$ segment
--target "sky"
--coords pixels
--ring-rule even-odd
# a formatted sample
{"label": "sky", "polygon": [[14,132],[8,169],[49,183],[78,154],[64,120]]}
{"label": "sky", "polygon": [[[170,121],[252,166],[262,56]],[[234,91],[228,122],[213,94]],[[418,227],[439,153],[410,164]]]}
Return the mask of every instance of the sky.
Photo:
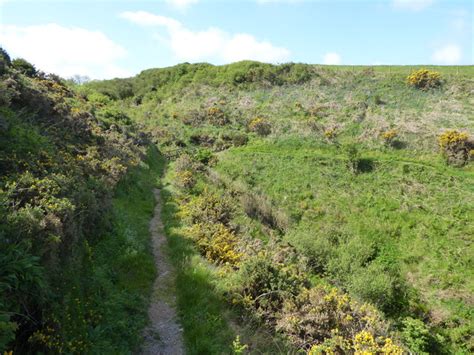
{"label": "sky", "polygon": [[473,0],[242,0],[50,0],[0,0],[0,46],[6,49],[12,58],[23,57],[45,72],[53,72],[67,78],[77,75],[98,79],[133,76],[145,69],[170,66],[184,62],[206,62],[219,65],[247,59],[273,63],[298,62],[318,64],[367,65],[415,65],[419,64],[474,65],[473,36]]}

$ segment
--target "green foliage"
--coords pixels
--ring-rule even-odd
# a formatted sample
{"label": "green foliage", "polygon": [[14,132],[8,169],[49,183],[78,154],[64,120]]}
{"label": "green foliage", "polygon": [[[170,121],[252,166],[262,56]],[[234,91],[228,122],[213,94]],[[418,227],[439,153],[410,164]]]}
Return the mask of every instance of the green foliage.
{"label": "green foliage", "polygon": [[113,124],[122,126],[131,125],[132,123],[131,119],[122,111],[118,109],[114,108],[104,108],[97,111],[96,117],[105,123],[108,128]]}
{"label": "green foliage", "polygon": [[196,160],[203,164],[207,165],[212,161],[213,157],[213,152],[208,149],[207,149],[203,148],[205,149],[200,149],[196,152],[195,157]]}
{"label": "green foliage", "polygon": [[270,320],[274,319],[277,311],[281,308],[284,301],[292,298],[297,295],[308,282],[301,270],[295,265],[278,262],[269,255],[261,255],[248,259],[241,265],[241,277],[242,283],[238,292],[239,292],[242,304],[263,320]]}
{"label": "green foliage", "polygon": [[1,250],[0,257],[0,345],[0,349],[5,350],[10,348],[15,338],[15,332],[21,324],[27,323],[31,313],[44,302],[46,294],[49,290],[46,285],[44,269],[39,262],[39,258],[34,256],[29,252],[24,243],[20,244],[7,243],[2,237],[0,243]]}
{"label": "green foliage", "polygon": [[7,52],[1,47],[0,48],[0,75],[2,75],[6,73],[7,72],[7,68],[11,66],[11,60]]}
{"label": "green foliage", "polygon": [[361,159],[360,153],[356,144],[351,144],[344,147],[344,150],[347,157],[347,164],[350,171],[355,174],[359,172],[359,168]]}
{"label": "green foliage", "polygon": [[430,353],[430,348],[432,340],[431,333],[427,327],[422,321],[409,317],[403,320],[403,328],[401,334],[403,340],[405,345],[409,348],[411,352],[422,355]]}
{"label": "green foliage", "polygon": [[230,327],[226,317],[226,308],[223,297],[216,288],[218,277],[202,260],[193,245],[193,241],[182,234],[182,223],[177,212],[180,204],[170,192],[170,187],[166,186],[162,191],[163,202],[163,219],[170,249],[170,253],[177,272],[176,281],[177,303],[181,323],[184,329],[183,334],[187,352],[191,354],[214,353],[228,353],[236,336]]}
{"label": "green foliage", "polygon": [[205,223],[198,223],[192,225],[187,231],[187,235],[194,240],[202,255],[206,257],[210,261],[219,264],[225,264],[234,265],[238,264],[242,256],[240,253],[236,251],[237,238],[234,232],[224,225],[219,223],[215,224]]}
{"label": "green foliage", "polygon": [[248,349],[248,345],[244,344],[241,344],[239,335],[238,337],[237,335],[236,337],[232,344],[232,354],[239,355],[245,354],[245,350]]}
{"label": "green foliage", "polygon": [[37,71],[33,64],[29,63],[29,62],[22,58],[15,58],[15,59],[11,61],[11,64],[12,68],[29,77],[33,77],[37,75]]}
{"label": "green foliage", "polygon": [[[106,303],[102,299],[84,309],[82,298],[99,292],[100,287],[90,294],[82,287],[70,288],[81,284],[81,277],[91,272],[87,246],[113,237],[106,233],[106,216],[110,213],[111,199],[116,185],[129,169],[139,164],[145,149],[137,143],[135,127],[128,125],[126,134],[123,127],[124,121],[114,118],[117,130],[105,130],[89,110],[90,106],[66,86],[60,78],[54,75],[38,75],[28,63],[18,59],[11,62],[16,71],[0,77],[0,87],[7,89],[6,94],[2,91],[0,114],[0,249],[1,270],[0,275],[0,303],[1,325],[7,335],[2,344],[15,351],[45,352],[53,341],[63,343],[71,341],[78,350],[79,341],[86,339],[90,344],[98,342],[93,337],[102,332],[96,320],[89,324],[96,331],[83,325],[90,317],[90,308],[95,311]],[[129,338],[120,345],[129,350],[132,343]],[[68,312],[72,319],[62,316],[62,312],[67,306]],[[71,301],[77,298],[81,300],[80,307]],[[130,317],[121,313],[120,320]],[[12,339],[13,327],[18,327]],[[111,293],[115,292],[111,285]]]}
{"label": "green foliage", "polygon": [[7,66],[7,67],[11,65],[11,59],[9,55],[5,49],[1,47],[0,48],[0,60],[5,64],[3,65]]}
{"label": "green foliage", "polygon": [[313,345],[324,343],[328,344],[329,339],[338,340],[339,345],[335,350],[346,352],[357,346],[362,331],[367,332],[368,338],[386,337],[388,333],[385,323],[374,308],[366,304],[360,304],[352,299],[346,294],[340,293],[337,289],[319,286],[309,289],[305,289],[295,299],[290,298],[285,301],[282,312],[278,315],[277,326],[278,330],[286,333],[294,344],[299,348],[309,348]]}
{"label": "green foliage", "polygon": [[202,194],[190,200],[189,203],[184,206],[181,213],[192,224],[204,223],[229,225],[234,209],[231,199],[227,196],[219,196],[213,192],[205,191]]}

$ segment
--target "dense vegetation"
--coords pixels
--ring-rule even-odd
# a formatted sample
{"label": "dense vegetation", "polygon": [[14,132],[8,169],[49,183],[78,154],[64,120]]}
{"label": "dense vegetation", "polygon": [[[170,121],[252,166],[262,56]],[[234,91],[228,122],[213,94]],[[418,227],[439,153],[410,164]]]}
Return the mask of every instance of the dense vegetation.
{"label": "dense vegetation", "polygon": [[[10,331],[0,344],[18,347],[28,339],[30,349],[76,352],[98,351],[131,352],[139,343],[139,333],[145,322],[144,310],[154,271],[147,248],[146,224],[153,207],[151,190],[165,163],[155,146],[169,163],[162,181],[163,215],[172,259],[177,268],[177,305],[188,353],[284,353],[301,350],[311,353],[469,353],[474,350],[472,254],[474,178],[472,163],[474,67],[434,67],[429,70],[399,67],[325,67],[301,64],[273,65],[247,61],[224,66],[185,63],[171,68],[147,70],[132,78],[75,85],[31,69],[27,62],[3,60],[1,119],[1,179],[2,249],[6,273],[2,274],[1,327]],[[69,349],[55,347],[70,341]],[[78,305],[86,299],[93,304]]]}
{"label": "dense vegetation", "polygon": [[[354,301],[376,307],[377,326],[364,325],[359,331],[371,329],[364,339],[384,347],[383,336],[413,352],[469,353],[472,349],[472,267],[473,201],[472,143],[469,132],[473,129],[472,68],[434,67],[429,70],[399,67],[325,67],[297,64],[275,66],[252,62],[243,62],[217,68],[206,64],[182,64],[172,68],[148,70],[131,79],[91,83],[82,88],[89,95],[103,94],[109,101],[109,107],[123,112],[141,124],[168,157],[176,161],[167,174],[168,186],[165,195],[170,207],[167,216],[171,241],[182,249],[188,239],[195,250],[218,268],[203,269],[199,281],[186,278],[188,286],[181,285],[181,308],[189,349],[206,348],[206,336],[195,331],[203,326],[202,317],[194,321],[189,294],[197,282],[213,284],[209,307],[209,332],[226,339],[217,352],[230,346],[230,332],[253,349],[268,349],[289,346],[316,351],[356,351],[361,336],[351,324],[332,323],[342,334],[336,335],[318,330],[320,319],[339,319],[337,314],[316,315],[314,321],[303,317],[310,304],[328,299],[327,292],[347,292]],[[231,313],[216,319],[216,297],[230,305]],[[222,319],[239,319],[240,328],[223,334]],[[274,334],[274,342],[265,342],[251,333],[262,327]],[[178,262],[184,273],[197,267],[188,257]],[[330,304],[313,307],[329,312]],[[349,315],[357,320],[357,305]]]}
{"label": "dense vegetation", "polygon": [[146,147],[146,136],[139,134],[130,123],[103,116],[100,105],[81,98],[58,77],[41,73],[25,60],[11,60],[3,50],[0,56],[1,75],[0,80],[0,338],[0,351],[12,350],[19,353],[32,352],[88,353],[92,351],[106,353],[128,352],[139,344],[141,331],[146,321],[147,296],[154,276],[152,258],[148,250],[148,222],[155,202],[149,192],[156,181],[160,167],[156,149]]}

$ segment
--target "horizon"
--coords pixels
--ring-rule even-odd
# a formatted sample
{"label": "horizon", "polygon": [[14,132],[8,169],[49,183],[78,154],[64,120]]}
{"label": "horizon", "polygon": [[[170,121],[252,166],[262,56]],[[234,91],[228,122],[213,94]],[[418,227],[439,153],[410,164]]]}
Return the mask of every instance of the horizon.
{"label": "horizon", "polygon": [[[472,15],[474,6],[471,1],[417,0],[353,1],[249,0],[244,2],[226,1],[185,0],[97,2],[24,1],[2,0],[0,4],[0,44],[14,57],[24,58],[41,70],[68,78],[78,75],[96,80],[120,77],[131,77],[147,69],[170,67],[185,63],[206,63],[214,65],[224,65],[246,60],[275,64],[290,63],[302,63],[314,65],[367,66],[469,66],[474,64]],[[286,21],[283,27],[280,18]]]}

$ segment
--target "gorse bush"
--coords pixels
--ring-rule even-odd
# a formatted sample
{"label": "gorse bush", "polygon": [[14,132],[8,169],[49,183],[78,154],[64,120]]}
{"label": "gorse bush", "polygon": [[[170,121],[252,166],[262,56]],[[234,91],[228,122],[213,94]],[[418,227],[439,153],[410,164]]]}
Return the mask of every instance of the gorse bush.
{"label": "gorse bush", "polygon": [[338,133],[337,129],[333,127],[330,127],[324,130],[324,137],[329,141],[334,141],[338,134]]}
{"label": "gorse bush", "polygon": [[248,126],[249,130],[256,133],[261,136],[266,136],[270,134],[272,130],[271,124],[265,119],[261,117],[256,117],[249,122]]}
{"label": "gorse bush", "polygon": [[407,82],[409,85],[419,89],[426,90],[434,88],[441,86],[441,76],[439,72],[432,71],[425,69],[420,69],[410,74],[407,78]]}
{"label": "gorse bush", "polygon": [[211,124],[222,126],[228,123],[229,123],[229,119],[226,113],[221,108],[216,106],[209,107],[206,113],[207,114],[207,118]]}
{"label": "gorse bush", "polygon": [[[394,348],[387,354],[402,354],[401,348],[393,344],[392,339],[387,339],[388,331],[387,327],[380,315],[375,309],[367,304],[360,304],[345,294],[332,287],[317,286],[310,289],[305,289],[295,298],[285,300],[282,311],[278,316],[277,325],[277,330],[286,334],[297,347],[309,350],[311,354],[326,353],[377,353],[385,346]],[[383,346],[379,346],[375,341],[375,337],[383,340]]]}
{"label": "gorse bush", "polygon": [[193,198],[183,207],[181,213],[190,223],[190,224],[205,223],[215,224],[220,223],[227,226],[230,222],[235,208],[228,196],[220,196],[214,193],[205,190],[201,195]]}
{"label": "gorse bush", "polygon": [[246,261],[241,267],[241,273],[242,283],[239,292],[239,299],[242,304],[258,316],[261,320],[273,322],[277,311],[281,308],[284,301],[299,294],[303,286],[309,283],[301,271],[295,264],[290,264],[286,265],[282,262],[277,262],[267,254],[263,253]]}
{"label": "gorse bush", "polygon": [[[115,186],[128,170],[139,163],[144,154],[144,147],[136,141],[137,135],[135,128],[130,125],[125,132],[122,128],[124,122],[114,117],[109,118],[117,128],[108,131],[95,116],[89,103],[69,89],[59,77],[40,73],[29,63],[19,58],[11,62],[12,69],[0,77],[0,88],[7,88],[0,96],[0,222],[0,256],[1,262],[0,289],[0,327],[9,329],[8,344],[1,344],[0,348],[44,351],[43,346],[27,342],[30,337],[45,326],[47,315],[56,312],[61,296],[66,278],[63,271],[74,264],[80,275],[86,264],[82,257],[87,243],[96,241],[99,226],[106,226],[105,220]],[[55,329],[59,338],[66,339],[64,323],[59,323]],[[15,339],[11,337],[14,323],[16,328]]]}
{"label": "gorse bush", "polygon": [[242,256],[239,252],[236,251],[237,237],[228,227],[220,223],[198,223],[191,226],[187,231],[187,235],[194,240],[202,255],[206,257],[210,261],[219,264],[227,264],[234,265],[238,264]]}
{"label": "gorse bush", "polygon": [[447,130],[438,137],[438,142],[441,149],[445,157],[448,164],[457,166],[461,166],[466,164],[469,160],[471,150],[474,145],[473,143],[469,141],[469,137],[467,133],[454,130]]}
{"label": "gorse bush", "polygon": [[34,77],[37,73],[37,71],[33,64],[29,63],[29,62],[22,58],[17,58],[11,61],[11,67],[17,70],[21,73],[25,75],[30,77]]}
{"label": "gorse bush", "polygon": [[398,132],[396,129],[391,129],[382,133],[382,138],[384,142],[384,144],[389,146],[393,146],[397,138],[399,133]]}
{"label": "gorse bush", "polygon": [[177,186],[183,189],[190,189],[195,186],[196,182],[195,175],[194,177],[195,172],[188,170],[183,170],[185,171],[180,171],[176,173],[176,177],[177,181],[176,182]]}

